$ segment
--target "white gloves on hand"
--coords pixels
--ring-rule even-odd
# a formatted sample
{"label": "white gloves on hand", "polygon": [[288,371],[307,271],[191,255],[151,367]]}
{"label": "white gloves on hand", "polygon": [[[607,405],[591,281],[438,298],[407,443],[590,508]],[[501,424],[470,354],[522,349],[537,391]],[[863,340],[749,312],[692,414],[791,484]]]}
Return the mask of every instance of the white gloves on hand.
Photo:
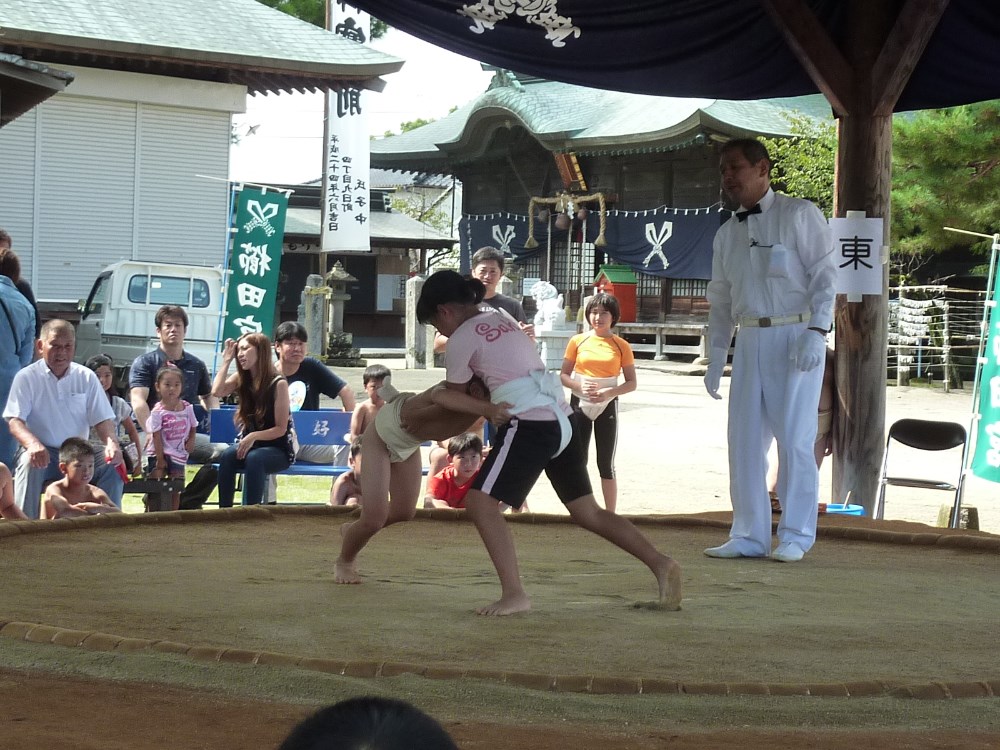
{"label": "white gloves on hand", "polygon": [[728,356],[728,350],[723,348],[712,348],[710,351],[710,361],[704,379],[705,386],[707,391],[714,399],[721,400],[722,396],[718,393],[724,369]]}
{"label": "white gloves on hand", "polygon": [[826,337],[819,332],[811,329],[806,329],[801,333],[796,342],[792,356],[798,369],[804,372],[810,371],[818,367],[825,360]]}

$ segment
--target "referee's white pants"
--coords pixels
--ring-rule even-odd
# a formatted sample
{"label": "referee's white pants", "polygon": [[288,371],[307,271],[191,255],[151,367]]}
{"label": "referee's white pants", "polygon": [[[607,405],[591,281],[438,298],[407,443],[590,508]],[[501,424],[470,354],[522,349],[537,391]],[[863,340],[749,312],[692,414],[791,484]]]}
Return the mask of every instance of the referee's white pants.
{"label": "referee's white pants", "polygon": [[800,372],[790,357],[798,337],[807,327],[804,323],[768,328],[742,328],[737,335],[729,397],[729,420],[728,431],[731,498],[734,514],[730,537],[741,542],[740,546],[746,555],[768,555],[771,550],[772,515],[767,486],[767,454],[772,438],[777,438],[779,459],[778,494],[782,501],[783,510],[777,531],[779,543],[795,542],[807,552],[815,541],[818,499],[818,473],[813,450],[817,429],[817,411],[823,375],[823,366],[808,372]]}

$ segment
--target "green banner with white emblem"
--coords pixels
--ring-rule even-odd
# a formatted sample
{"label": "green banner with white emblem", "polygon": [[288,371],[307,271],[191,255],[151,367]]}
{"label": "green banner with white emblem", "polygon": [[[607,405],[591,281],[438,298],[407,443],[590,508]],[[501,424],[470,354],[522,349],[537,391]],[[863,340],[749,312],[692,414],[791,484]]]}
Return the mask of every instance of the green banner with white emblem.
{"label": "green banner with white emblem", "polygon": [[263,332],[270,337],[273,326],[288,197],[286,193],[271,189],[246,187],[240,193],[236,211],[235,230],[229,267],[230,273],[227,289],[226,319],[223,337],[235,339],[246,333]]}
{"label": "green banner with white emblem", "polygon": [[988,334],[984,355],[985,359],[980,376],[979,417],[975,452],[971,469],[976,476],[994,482],[1000,482],[1000,305],[997,304],[998,290],[994,283],[993,305],[990,316]]}

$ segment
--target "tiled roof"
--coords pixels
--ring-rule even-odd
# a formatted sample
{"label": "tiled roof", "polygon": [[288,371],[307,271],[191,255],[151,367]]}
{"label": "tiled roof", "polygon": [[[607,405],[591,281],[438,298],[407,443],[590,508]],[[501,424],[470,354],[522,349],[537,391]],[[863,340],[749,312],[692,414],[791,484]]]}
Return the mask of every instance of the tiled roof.
{"label": "tiled roof", "polygon": [[340,81],[367,82],[400,69],[402,61],[250,0],[0,0],[0,50],[52,62],[247,84],[253,91],[334,86]]}
{"label": "tiled roof", "polygon": [[371,169],[369,186],[373,188],[396,188],[415,187],[445,189],[452,187],[453,181],[452,177],[448,176],[424,172],[402,171],[387,169]]}
{"label": "tiled roof", "polygon": [[46,99],[64,89],[74,78],[72,73],[51,68],[46,65],[26,60],[17,55],[0,53],[0,127],[4,126]]}
{"label": "tiled roof", "polygon": [[609,91],[550,81],[524,82],[504,78],[499,86],[495,84],[475,100],[442,119],[406,133],[372,141],[372,165],[387,167],[405,157],[410,165],[440,163],[448,152],[460,151],[465,143],[483,139],[482,123],[492,120],[509,124],[512,120],[532,133],[548,150],[578,152],[677,147],[697,135],[711,130],[727,135],[757,134],[774,136],[791,134],[785,113],[797,110],[814,117],[830,118],[830,107],[821,95],[758,101],[732,101],[662,97]]}

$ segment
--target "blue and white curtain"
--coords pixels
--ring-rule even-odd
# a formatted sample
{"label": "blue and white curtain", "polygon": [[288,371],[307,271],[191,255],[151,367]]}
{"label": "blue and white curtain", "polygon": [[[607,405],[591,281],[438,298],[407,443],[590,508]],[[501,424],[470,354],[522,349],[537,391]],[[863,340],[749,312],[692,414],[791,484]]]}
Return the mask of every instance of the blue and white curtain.
{"label": "blue and white curtain", "polygon": [[[731,214],[715,206],[696,209],[678,209],[666,207],[636,211],[607,211],[604,234],[606,246],[598,248],[618,263],[627,265],[635,271],[655,276],[683,279],[711,279],[712,240],[720,225]],[[529,222],[527,216],[508,213],[478,215],[464,215],[460,224],[461,255],[462,273],[469,272],[469,260],[474,252],[484,246],[497,247],[516,260],[523,260],[534,256],[547,249],[549,238],[549,225],[536,219],[534,223],[534,237],[538,247],[526,248]],[[593,243],[600,233],[600,218],[597,211],[590,211],[584,226],[573,226],[574,241]],[[551,227],[553,243],[565,239],[568,232]]]}

